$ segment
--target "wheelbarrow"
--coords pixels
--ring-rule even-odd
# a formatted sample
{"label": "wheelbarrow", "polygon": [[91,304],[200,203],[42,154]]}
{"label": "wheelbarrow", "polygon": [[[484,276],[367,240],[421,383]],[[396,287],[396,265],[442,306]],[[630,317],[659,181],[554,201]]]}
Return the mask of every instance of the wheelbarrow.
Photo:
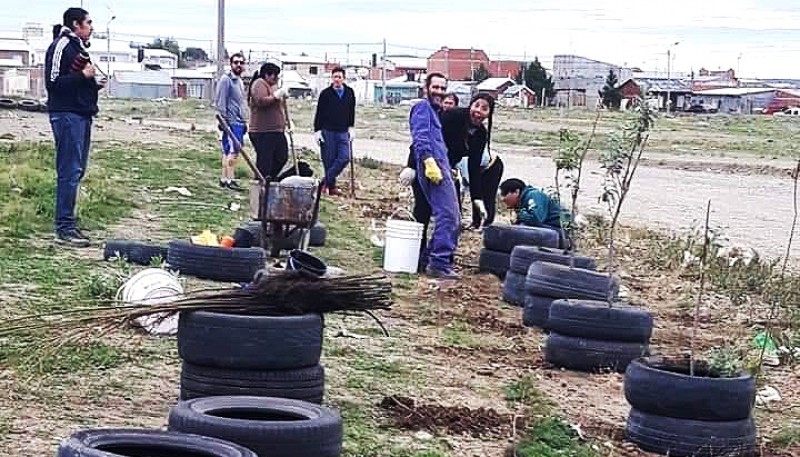
{"label": "wheelbarrow", "polygon": [[[271,257],[279,257],[282,249],[288,250],[298,247],[304,250],[308,248],[310,231],[318,219],[321,194],[320,184],[317,179],[297,176],[288,177],[282,182],[272,181],[272,177],[262,175],[251,158],[232,134],[229,123],[217,113],[217,118],[223,130],[230,137],[235,148],[243,157],[257,179],[251,181],[249,188],[250,215],[253,220],[261,222],[261,237],[260,244],[262,248],[269,251]],[[297,171],[297,159],[295,151],[292,147],[294,165]],[[293,239],[299,239],[298,246],[293,246]]]}

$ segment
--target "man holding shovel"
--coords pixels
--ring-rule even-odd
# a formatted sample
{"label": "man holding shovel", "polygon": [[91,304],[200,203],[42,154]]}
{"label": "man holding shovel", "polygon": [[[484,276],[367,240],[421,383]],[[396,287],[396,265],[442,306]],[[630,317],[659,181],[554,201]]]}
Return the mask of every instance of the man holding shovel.
{"label": "man holding shovel", "polygon": [[336,185],[336,179],[346,167],[351,159],[351,145],[354,137],[355,107],[356,103],[354,91],[344,83],[345,75],[344,69],[336,66],[331,73],[332,84],[321,92],[319,98],[314,120],[315,139],[321,147],[321,156],[325,172],[322,190],[332,196],[337,196],[341,194]]}
{"label": "man holding shovel", "polygon": [[[230,130],[240,146],[244,141],[244,136],[247,130],[244,107],[244,90],[241,75],[245,69],[245,59],[242,53],[235,53],[230,58],[231,71],[219,79],[215,103],[216,111],[230,124]],[[219,186],[238,191],[243,190],[239,184],[234,181],[234,174],[235,164],[238,154],[238,150],[226,131],[221,133],[222,163],[222,172],[219,181]]]}

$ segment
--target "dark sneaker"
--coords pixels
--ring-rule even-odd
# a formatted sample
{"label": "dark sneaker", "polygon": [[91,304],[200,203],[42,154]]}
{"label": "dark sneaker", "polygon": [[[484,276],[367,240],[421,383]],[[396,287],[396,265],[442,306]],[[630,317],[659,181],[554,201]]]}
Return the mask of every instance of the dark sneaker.
{"label": "dark sneaker", "polygon": [[240,192],[246,190],[240,186],[236,181],[229,181],[226,187],[229,189]]}
{"label": "dark sneaker", "polygon": [[80,232],[76,229],[62,232],[57,232],[55,236],[55,240],[57,243],[71,246],[76,247],[86,247],[90,246],[90,240],[86,237],[80,234]]}
{"label": "dark sneaker", "polygon": [[340,191],[339,191],[337,187],[330,187],[328,190],[329,195],[332,196],[338,196],[342,195]]}
{"label": "dark sneaker", "polygon": [[228,187],[228,182],[226,180],[220,179],[219,180],[219,187],[224,188]]}
{"label": "dark sneaker", "polygon": [[459,275],[451,268],[443,269],[439,269],[428,266],[425,271],[426,275],[435,278],[443,279],[456,280],[460,279],[460,275]]}

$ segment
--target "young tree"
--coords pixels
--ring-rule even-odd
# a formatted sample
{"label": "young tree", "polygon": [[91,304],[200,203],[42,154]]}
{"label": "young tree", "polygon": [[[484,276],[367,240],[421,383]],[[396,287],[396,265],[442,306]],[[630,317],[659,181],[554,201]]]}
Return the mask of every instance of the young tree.
{"label": "young tree", "polygon": [[533,90],[537,97],[541,97],[544,88],[546,98],[549,99],[555,95],[553,78],[548,75],[545,69],[541,64],[537,57],[530,64],[522,66],[521,71],[517,78],[518,83],[524,82],[529,88]]}
{"label": "young tree", "polygon": [[620,87],[618,87],[619,81],[617,76],[613,70],[610,70],[603,88],[599,93],[604,106],[609,109],[618,110],[620,107],[622,99],[622,95]]}
{"label": "young tree", "polygon": [[477,69],[473,70],[472,77],[473,81],[481,82],[491,77],[492,76],[482,62]]}

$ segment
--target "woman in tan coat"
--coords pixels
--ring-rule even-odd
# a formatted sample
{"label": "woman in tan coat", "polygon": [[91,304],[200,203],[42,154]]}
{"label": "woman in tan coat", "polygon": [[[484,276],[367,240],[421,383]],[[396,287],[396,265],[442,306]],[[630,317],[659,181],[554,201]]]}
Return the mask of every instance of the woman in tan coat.
{"label": "woman in tan coat", "polygon": [[278,77],[281,68],[272,63],[265,63],[252,77],[248,93],[248,104],[250,109],[249,136],[257,154],[256,165],[260,172],[266,177],[276,178],[280,173],[288,159],[288,145],[285,133],[286,127],[285,106],[288,90],[277,87]]}

